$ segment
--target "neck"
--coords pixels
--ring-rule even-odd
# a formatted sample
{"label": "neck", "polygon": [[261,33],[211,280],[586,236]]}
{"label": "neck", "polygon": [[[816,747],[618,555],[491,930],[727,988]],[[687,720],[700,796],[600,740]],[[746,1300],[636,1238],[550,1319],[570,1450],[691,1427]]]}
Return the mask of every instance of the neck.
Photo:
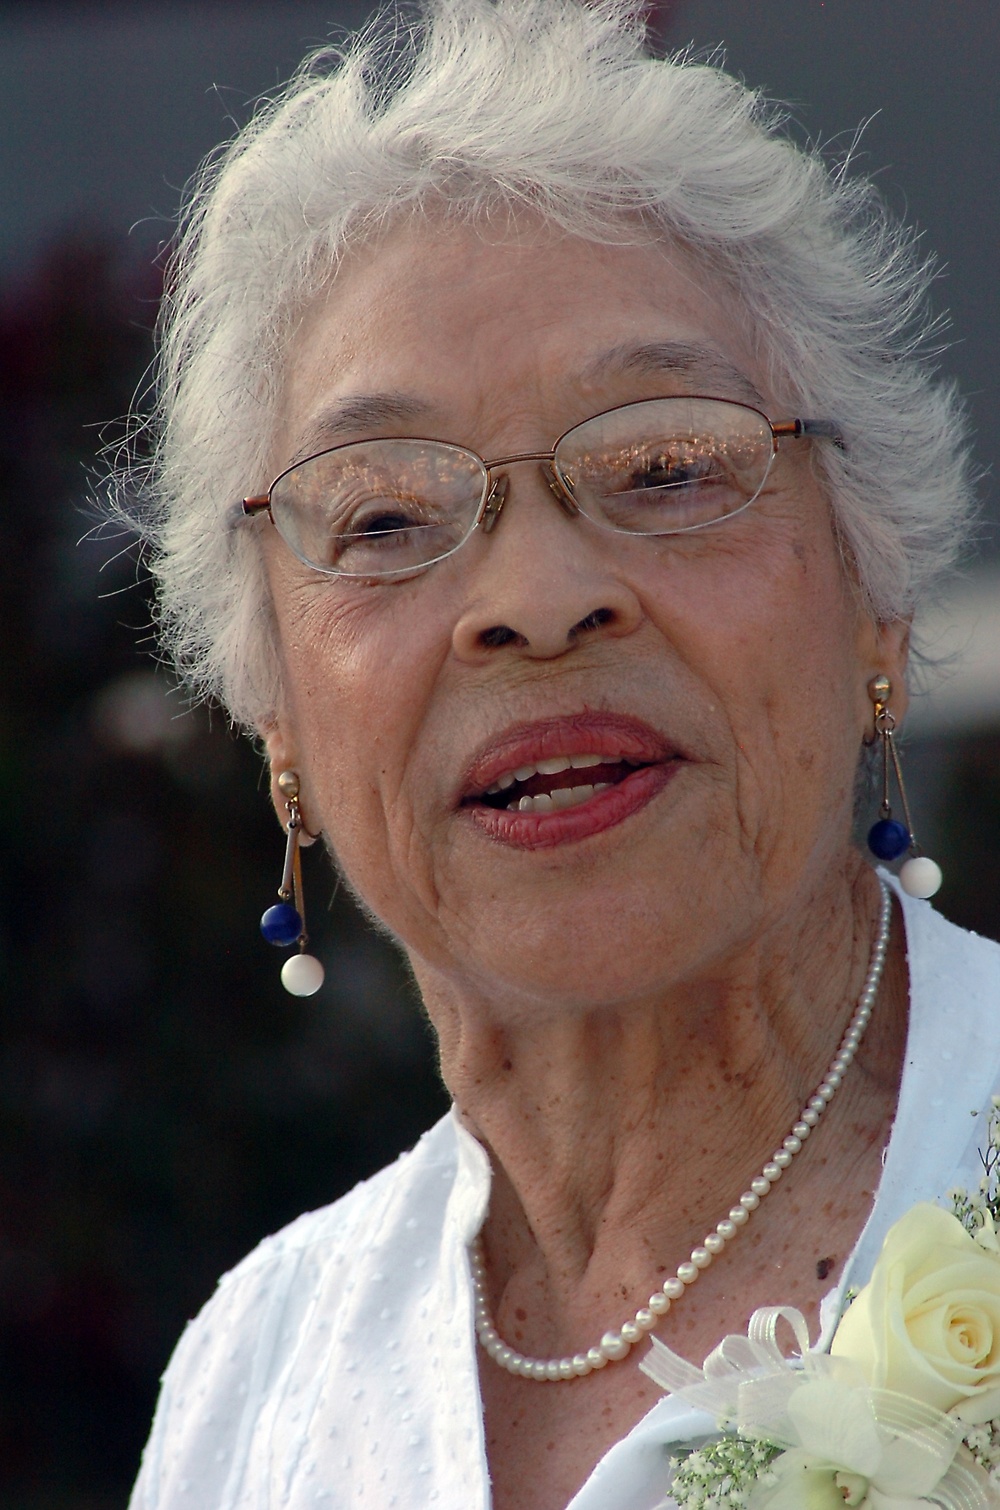
{"label": "neck", "polygon": [[[516,1010],[463,981],[418,975],[440,1039],[443,1075],[466,1123],[490,1150],[496,1176],[485,1237],[496,1292],[516,1281],[543,1300],[553,1336],[576,1332],[579,1314],[628,1308],[624,1296],[649,1292],[651,1279],[677,1265],[726,1211],[785,1136],[804,1101],[824,1074],[856,1004],[868,966],[879,907],[878,884],[862,862],[824,895],[811,894],[759,938],[647,1000],[561,1010]],[[895,1072],[894,1051],[876,1046],[863,1054],[852,1075],[891,1079]]]}

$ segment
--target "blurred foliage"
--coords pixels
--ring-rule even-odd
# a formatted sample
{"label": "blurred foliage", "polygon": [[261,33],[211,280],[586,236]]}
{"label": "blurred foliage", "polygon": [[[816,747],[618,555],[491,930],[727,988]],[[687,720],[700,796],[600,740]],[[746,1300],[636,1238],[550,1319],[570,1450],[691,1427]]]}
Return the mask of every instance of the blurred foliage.
{"label": "blurred foliage", "polygon": [[[397,955],[359,917],[315,849],[304,856],[312,934],[329,974],[321,995],[303,1002],[287,997],[277,981],[281,956],[260,941],[256,920],[276,888],[283,849],[252,748],[231,736],[222,715],[188,709],[150,659],[148,594],[132,550],[89,532],[87,490],[109,418],[124,413],[149,361],[158,290],[153,270],[124,265],[102,244],[68,244],[0,303],[0,851],[4,874],[0,961],[0,1499],[3,1510],[113,1510],[124,1505],[171,1345],[223,1272],[258,1240],[303,1210],[329,1201],[407,1146],[445,1107],[430,1036]],[[979,735],[949,752],[939,857],[948,879],[940,901],[949,917],[993,936],[1000,934],[1000,736]]]}
{"label": "blurred foliage", "polygon": [[93,534],[88,493],[109,418],[124,413],[149,361],[158,290],[154,270],[123,265],[105,245],[61,245],[29,281],[0,298],[0,853],[4,872],[0,964],[0,1504],[8,1510],[100,1510],[124,1505],[154,1405],[159,1374],[184,1323],[210,1294],[218,1276],[261,1238],[304,1210],[330,1201],[412,1142],[445,1108],[430,1036],[401,963],[340,893],[318,848],[304,857],[314,948],[326,961],[329,981],[317,998],[294,1000],[278,984],[282,955],[261,941],[256,921],[276,889],[284,849],[252,748],[231,734],[221,714],[189,709],[150,659],[148,593],[129,542]]}

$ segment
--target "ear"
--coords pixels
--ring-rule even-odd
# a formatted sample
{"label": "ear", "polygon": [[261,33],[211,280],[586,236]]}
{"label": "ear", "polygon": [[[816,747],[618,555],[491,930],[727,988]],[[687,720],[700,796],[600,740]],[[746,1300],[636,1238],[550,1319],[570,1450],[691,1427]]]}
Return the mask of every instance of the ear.
{"label": "ear", "polygon": [[288,819],[287,798],[278,785],[278,778],[283,772],[293,771],[298,775],[300,784],[299,806],[303,821],[299,839],[300,846],[312,845],[319,835],[320,829],[318,820],[314,824],[310,819],[310,808],[307,778],[293,741],[289,739],[283,727],[276,723],[267,727],[262,731],[268,762],[271,801],[279,822],[284,830]]}
{"label": "ear", "polygon": [[898,727],[902,724],[910,702],[906,678],[911,638],[911,620],[899,619],[880,624],[866,616],[859,628],[858,646],[859,686],[859,701],[864,713],[863,725],[870,736],[871,731],[872,703],[868,689],[871,681],[878,675],[888,676],[892,688],[889,706]]}

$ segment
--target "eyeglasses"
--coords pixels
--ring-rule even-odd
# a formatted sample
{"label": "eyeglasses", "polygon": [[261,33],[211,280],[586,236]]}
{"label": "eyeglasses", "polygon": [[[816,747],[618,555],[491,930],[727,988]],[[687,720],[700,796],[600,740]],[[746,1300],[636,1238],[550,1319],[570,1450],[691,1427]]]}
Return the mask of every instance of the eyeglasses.
{"label": "eyeglasses", "polygon": [[601,528],[627,535],[660,537],[697,531],[743,512],[761,492],[781,440],[820,436],[844,447],[838,428],[828,421],[799,419],[773,422],[752,406],[703,396],[674,396],[631,403],[603,412],[568,429],[548,452],[515,454],[487,461],[469,449],[441,441],[412,438],[380,438],[343,444],[296,463],[277,477],[265,495],[241,500],[244,515],[268,512],[281,537],[303,564],[333,576],[373,580],[400,579],[421,571],[457,552],[478,526],[490,533],[501,515],[508,489],[506,469],[516,463],[537,461],[559,505],[571,516],[582,515]]}

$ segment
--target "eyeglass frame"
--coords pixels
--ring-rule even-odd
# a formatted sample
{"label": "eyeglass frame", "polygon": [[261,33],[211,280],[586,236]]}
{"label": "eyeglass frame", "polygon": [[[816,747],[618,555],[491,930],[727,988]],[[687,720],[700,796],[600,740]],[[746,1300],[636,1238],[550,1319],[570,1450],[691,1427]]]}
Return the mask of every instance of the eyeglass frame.
{"label": "eyeglass frame", "polygon": [[[755,414],[768,426],[772,437],[772,451],[760,485],[747,501],[729,514],[693,525],[655,532],[628,531],[591,519],[592,523],[610,533],[637,538],[658,539],[705,530],[743,512],[759,497],[782,439],[814,438],[829,439],[839,450],[846,450],[846,442],[838,425],[834,421],[798,417],[776,422],[754,405],[716,395],[676,393],[616,404],[568,427],[556,439],[550,451],[516,453],[489,461],[470,447],[429,437],[411,436],[379,436],[342,442],[292,462],[273,479],[265,494],[241,498],[233,508],[234,523],[266,512],[283,543],[302,564],[326,577],[373,584],[411,579],[459,551],[480,526],[489,535],[498,523],[507,497],[509,482],[505,475],[495,476],[497,469],[533,460],[543,464],[543,475],[554,497],[568,516],[589,518],[555,468],[556,454],[562,441],[580,427],[621,410],[663,400],[681,400],[720,403]],[[379,442],[409,441],[461,451],[481,465],[484,477],[483,493],[472,522],[458,543],[441,555],[419,565],[385,573],[337,571],[302,558],[278,528],[272,513],[271,496],[278,484],[292,472],[320,458],[359,445]]]}

